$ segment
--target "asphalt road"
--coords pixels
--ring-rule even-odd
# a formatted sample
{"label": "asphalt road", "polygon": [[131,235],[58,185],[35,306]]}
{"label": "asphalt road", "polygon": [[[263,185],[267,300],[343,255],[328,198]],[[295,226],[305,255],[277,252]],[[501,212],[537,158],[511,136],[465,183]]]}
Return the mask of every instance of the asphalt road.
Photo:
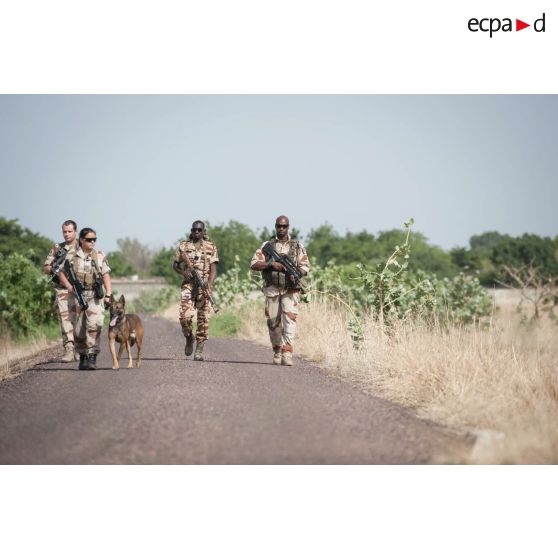
{"label": "asphalt road", "polygon": [[270,350],[250,342],[225,339],[211,339],[206,345],[206,361],[197,362],[184,358],[184,343],[178,323],[142,315],[146,330],[142,369],[112,371],[105,330],[97,371],[77,371],[77,364],[59,364],[46,352],[40,361],[17,377],[0,383],[0,464],[418,464],[444,461],[467,443],[435,424],[418,419],[406,409],[363,393],[349,384],[330,377],[315,366],[296,358],[294,367],[272,366]]}

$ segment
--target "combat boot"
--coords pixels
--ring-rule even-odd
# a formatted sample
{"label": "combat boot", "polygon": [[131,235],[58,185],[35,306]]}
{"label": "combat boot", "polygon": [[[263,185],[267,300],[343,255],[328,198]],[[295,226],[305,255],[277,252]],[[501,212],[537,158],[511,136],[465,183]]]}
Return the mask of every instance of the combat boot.
{"label": "combat boot", "polygon": [[198,341],[196,345],[196,348],[194,356],[194,360],[197,361],[203,361],[204,359],[203,354],[203,350],[205,342],[206,341]]}
{"label": "combat boot", "polygon": [[293,357],[292,352],[288,352],[286,351],[281,353],[281,365],[288,366],[292,366],[293,364]]}
{"label": "combat boot", "polygon": [[61,358],[61,362],[66,363],[75,361],[74,360],[74,347],[72,343],[67,343],[64,348],[65,348],[65,353],[63,357]]}
{"label": "combat boot", "polygon": [[186,356],[188,356],[192,355],[194,349],[193,344],[194,346],[194,336],[191,332],[186,338],[186,343],[184,352]]}
{"label": "combat boot", "polygon": [[79,356],[79,370],[87,370],[88,368],[88,359],[87,355],[81,354]]}
{"label": "combat boot", "polygon": [[96,359],[97,355],[93,353],[87,355],[88,362],[88,366],[87,369],[90,370],[96,370],[97,368],[96,363]]}
{"label": "combat boot", "polygon": [[282,354],[280,350],[278,351],[274,351],[273,362],[274,365],[281,365],[282,358]]}

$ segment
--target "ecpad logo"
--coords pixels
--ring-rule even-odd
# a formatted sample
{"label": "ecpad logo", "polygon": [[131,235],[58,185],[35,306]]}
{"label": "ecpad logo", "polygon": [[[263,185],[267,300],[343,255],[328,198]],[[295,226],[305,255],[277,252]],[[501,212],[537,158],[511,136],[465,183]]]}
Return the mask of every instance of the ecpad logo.
{"label": "ecpad logo", "polygon": [[[488,32],[491,39],[493,34],[500,31],[505,32],[513,32],[512,18],[505,18],[501,19],[497,18],[484,18],[480,19],[472,18],[468,22],[468,29],[472,32]],[[543,13],[541,18],[535,20],[533,24],[533,28],[535,32],[545,32],[545,13]],[[528,27],[532,25],[519,19],[515,19],[515,31],[520,31]]]}

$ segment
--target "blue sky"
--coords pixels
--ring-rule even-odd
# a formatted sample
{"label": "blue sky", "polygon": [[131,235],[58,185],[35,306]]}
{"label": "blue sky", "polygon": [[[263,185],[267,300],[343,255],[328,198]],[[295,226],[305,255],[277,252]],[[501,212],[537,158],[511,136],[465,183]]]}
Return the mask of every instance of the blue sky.
{"label": "blue sky", "polygon": [[117,237],[135,237],[154,248],[172,245],[198,217],[215,224],[234,219],[256,228],[273,225],[275,216],[285,213],[303,234],[327,221],[339,232],[366,230],[373,232],[398,227],[411,216],[415,218],[415,228],[444,249],[467,244],[469,237],[491,229],[514,235],[530,232],[546,236],[557,236],[558,95],[174,95],[154,96],[142,95],[7,95],[0,97],[0,216],[19,219],[21,224],[57,240],[61,222],[69,218],[97,230],[102,250],[115,250]]}

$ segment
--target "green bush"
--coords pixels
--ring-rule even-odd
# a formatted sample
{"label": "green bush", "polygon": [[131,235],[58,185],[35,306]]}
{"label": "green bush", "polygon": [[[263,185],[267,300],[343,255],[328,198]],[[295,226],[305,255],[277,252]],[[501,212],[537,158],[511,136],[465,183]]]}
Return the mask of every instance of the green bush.
{"label": "green bush", "polygon": [[0,254],[0,329],[2,333],[8,332],[17,338],[37,332],[43,326],[56,322],[52,301],[52,290],[47,277],[37,269],[32,260],[32,253],[22,254],[17,253],[7,256]]}
{"label": "green bush", "polygon": [[237,335],[241,326],[241,317],[233,312],[222,312],[212,315],[209,324],[209,335],[212,337],[233,337]]}
{"label": "green bush", "polygon": [[152,275],[162,277],[171,285],[181,286],[183,277],[173,270],[173,263],[176,251],[176,248],[163,248],[156,253],[153,257],[150,270]]}
{"label": "green bush", "polygon": [[218,306],[229,306],[236,302],[241,302],[245,300],[251,292],[260,288],[260,284],[252,277],[252,273],[247,266],[241,266],[240,256],[236,255],[234,260],[234,264],[223,274],[217,276],[214,286],[214,293],[216,302]]}
{"label": "green bush", "polygon": [[385,262],[370,269],[360,263],[356,267],[331,265],[314,270],[308,282],[308,296],[331,297],[344,304],[351,310],[351,321],[358,321],[358,316],[371,310],[382,323],[387,323],[394,318],[415,317],[445,319],[455,323],[465,323],[474,321],[489,314],[492,308],[491,298],[484,290],[476,277],[469,277],[461,273],[452,278],[440,278],[434,273],[421,270],[411,271],[409,262],[411,258],[410,230],[412,220],[405,224],[406,232],[401,245],[397,245]]}

